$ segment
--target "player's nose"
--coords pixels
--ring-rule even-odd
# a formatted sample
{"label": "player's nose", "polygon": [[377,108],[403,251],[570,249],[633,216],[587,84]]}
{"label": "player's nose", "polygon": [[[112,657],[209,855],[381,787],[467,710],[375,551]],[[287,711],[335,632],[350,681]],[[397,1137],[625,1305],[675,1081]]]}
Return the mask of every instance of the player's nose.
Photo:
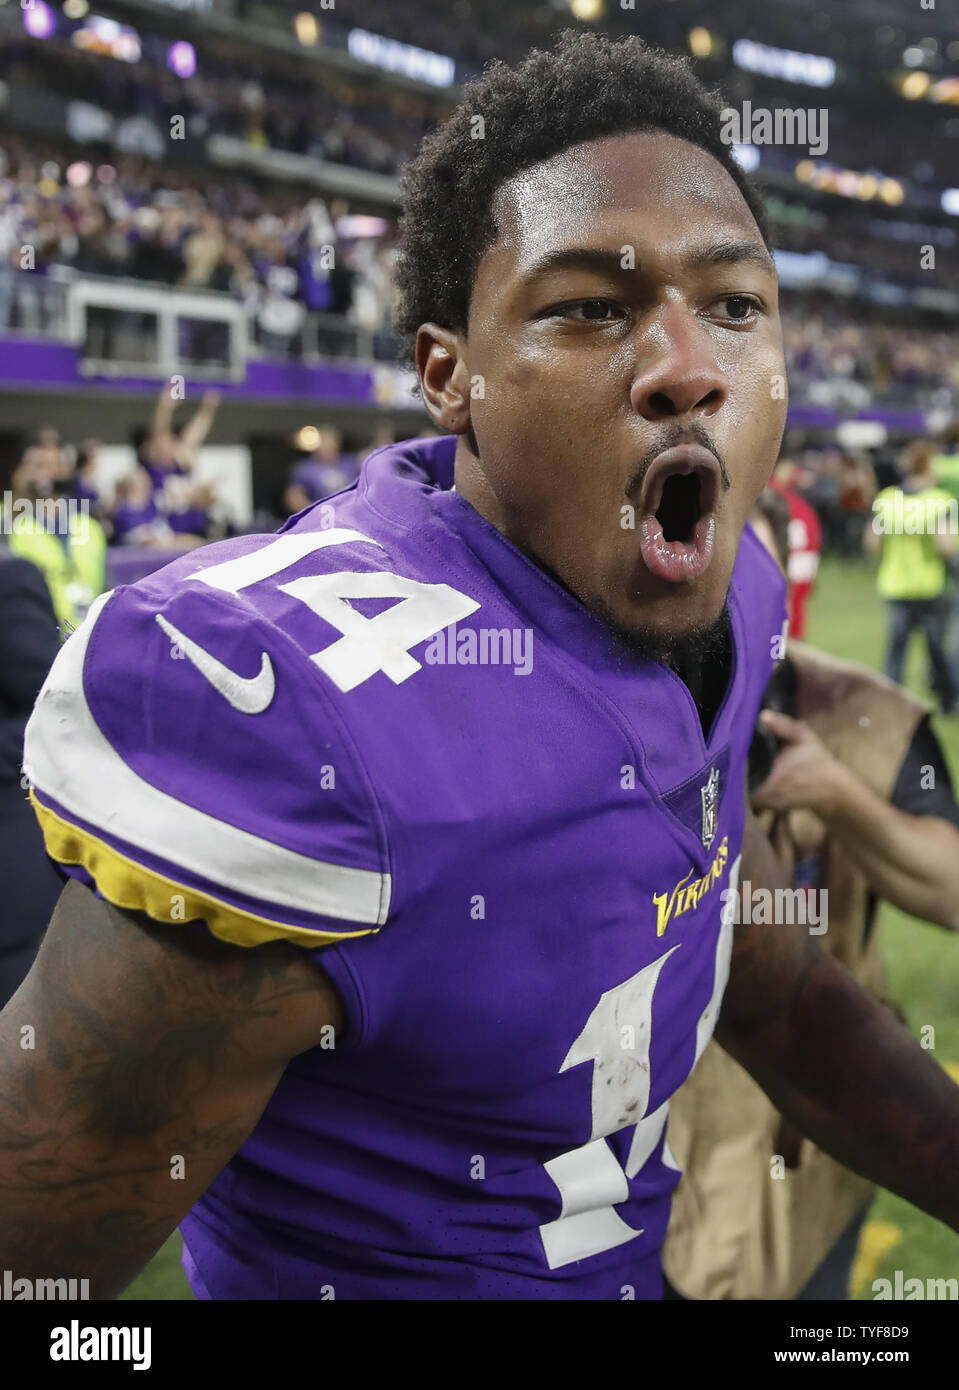
{"label": "player's nose", "polygon": [[633,408],[647,420],[656,421],[686,415],[713,416],[721,409],[729,395],[729,379],[717,360],[714,340],[704,325],[698,322],[689,310],[677,304],[668,304],[660,307],[647,325],[638,346],[637,363],[630,391]]}

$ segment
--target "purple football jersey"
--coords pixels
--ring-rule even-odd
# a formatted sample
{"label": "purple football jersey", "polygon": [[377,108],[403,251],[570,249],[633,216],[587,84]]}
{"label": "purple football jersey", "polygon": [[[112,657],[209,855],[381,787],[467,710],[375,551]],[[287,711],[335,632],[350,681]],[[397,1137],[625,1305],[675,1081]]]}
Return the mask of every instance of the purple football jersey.
{"label": "purple football jersey", "polygon": [[219,937],[248,946],[279,937],[312,951],[343,997],[347,1030],[290,1062],[255,1131],[182,1222],[185,1268],[200,1298],[660,1298],[660,1250],[678,1171],[664,1139],[669,1100],[710,1040],[728,972],[748,747],[785,614],[784,581],[747,526],[728,597],[734,655],[729,687],[706,739],[690,691],[668,667],[629,656],[609,630],[453,491],[454,438],[393,444],[370,456],[355,487],[295,517],[277,536],[248,536],[206,547],[100,600],[57,658],[27,730],[26,765],[50,854],[119,906],[142,909],[169,925],[201,917]]}

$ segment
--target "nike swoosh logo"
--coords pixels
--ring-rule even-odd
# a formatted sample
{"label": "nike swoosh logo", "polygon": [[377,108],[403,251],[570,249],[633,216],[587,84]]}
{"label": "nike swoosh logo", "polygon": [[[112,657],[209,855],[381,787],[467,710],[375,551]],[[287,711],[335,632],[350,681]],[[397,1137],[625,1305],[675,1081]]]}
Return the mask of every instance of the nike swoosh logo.
{"label": "nike swoosh logo", "polygon": [[171,623],[162,614],[155,614],[155,621],[184,655],[221,695],[239,712],[250,715],[261,713],[271,705],[275,691],[275,676],[269,654],[261,652],[261,670],[255,677],[243,678],[222,663]]}

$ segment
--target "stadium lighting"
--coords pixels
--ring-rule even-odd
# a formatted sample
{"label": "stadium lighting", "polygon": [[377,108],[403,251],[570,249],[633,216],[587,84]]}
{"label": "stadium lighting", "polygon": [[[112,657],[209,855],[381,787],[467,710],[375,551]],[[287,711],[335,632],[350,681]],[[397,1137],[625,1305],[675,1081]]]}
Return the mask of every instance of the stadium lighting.
{"label": "stadium lighting", "polygon": [[395,72],[437,87],[448,87],[454,83],[456,66],[452,58],[427,50],[422,49],[357,28],[350,30],[347,41],[348,52],[356,59],[387,71]]}
{"label": "stadium lighting", "polygon": [[843,197],[856,197],[860,196],[861,180],[860,175],[854,171],[842,170],[837,174],[837,190]]}
{"label": "stadium lighting", "polygon": [[805,159],[795,165],[794,174],[796,180],[835,195],[867,201],[877,197],[890,206],[899,206],[905,201],[906,191],[904,184],[877,171],[865,173]]}
{"label": "stadium lighting", "polygon": [[142,49],[139,36],[136,30],[104,16],[90,14],[84,25],[74,31],[71,38],[72,45],[80,50],[109,56],[119,61],[134,63],[140,61]]}
{"label": "stadium lighting", "polygon": [[65,0],[62,8],[65,16],[70,19],[77,20],[82,18],[88,13],[89,7],[88,0]]}
{"label": "stadium lighting", "polygon": [[775,48],[746,39],[740,39],[733,44],[732,53],[735,64],[742,69],[791,82],[818,87],[828,87],[834,83],[836,74],[836,63],[829,57]]}
{"label": "stadium lighting", "polygon": [[301,12],[296,15],[293,25],[295,34],[299,42],[305,46],[311,46],[318,43],[320,35],[319,25],[314,15],[308,12]]}
{"label": "stadium lighting", "polygon": [[193,45],[186,41],[177,41],[171,45],[167,57],[167,67],[178,76],[187,80],[195,74],[197,65],[195,51]]}
{"label": "stadium lighting", "polygon": [[604,0],[571,0],[570,9],[573,16],[577,19],[584,22],[591,22],[603,17],[605,10]]}
{"label": "stadium lighting", "polygon": [[70,187],[77,188],[86,186],[90,181],[93,172],[91,164],[85,161],[78,161],[69,165],[66,171],[66,180]]}
{"label": "stadium lighting", "polygon": [[23,27],[32,38],[45,39],[53,36],[56,31],[56,20],[53,12],[44,0],[34,0],[34,3],[22,11]]}
{"label": "stadium lighting", "polygon": [[930,97],[934,102],[941,103],[959,105],[959,78],[955,77],[942,78],[934,84],[930,92]]}
{"label": "stadium lighting", "polygon": [[690,51],[695,57],[702,58],[709,56],[713,50],[713,38],[710,32],[701,26],[691,30],[688,36],[688,40]]}
{"label": "stadium lighting", "polygon": [[910,46],[903,51],[902,56],[902,60],[905,65],[912,68],[918,67],[925,61],[926,55],[923,49],[917,46]]}
{"label": "stadium lighting", "polygon": [[902,79],[900,89],[902,96],[910,100],[920,99],[926,95],[931,85],[931,78],[926,72],[912,72]]}
{"label": "stadium lighting", "polygon": [[941,198],[941,204],[943,211],[951,215],[959,216],[959,188],[950,188],[943,191]]}
{"label": "stadium lighting", "polygon": [[319,429],[314,426],[303,426],[294,437],[295,447],[306,452],[313,452],[318,446],[321,438]]}
{"label": "stadium lighting", "polygon": [[389,222],[384,218],[376,216],[361,214],[348,214],[341,217],[336,221],[334,230],[337,236],[349,240],[357,240],[384,236],[389,230]]}

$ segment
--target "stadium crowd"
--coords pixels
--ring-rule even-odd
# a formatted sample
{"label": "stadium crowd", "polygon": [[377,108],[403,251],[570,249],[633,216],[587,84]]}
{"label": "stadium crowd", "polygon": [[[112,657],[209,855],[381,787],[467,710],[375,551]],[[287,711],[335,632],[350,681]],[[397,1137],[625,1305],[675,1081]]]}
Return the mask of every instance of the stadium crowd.
{"label": "stadium crowd", "polygon": [[[261,192],[242,182],[210,182],[160,172],[134,157],[97,169],[83,160],[69,164],[9,140],[4,142],[0,183],[0,327],[13,326],[25,331],[46,330],[58,309],[56,300],[42,294],[44,282],[54,283],[64,270],[232,294],[246,303],[258,342],[279,353],[293,345],[309,310],[340,318],[371,333],[385,332],[390,317],[393,226],[384,221],[351,222],[363,232],[383,226],[384,236],[355,235],[344,200],[301,199],[292,193]],[[30,247],[30,268],[23,269],[24,247]]]}
{"label": "stadium crowd", "polygon": [[863,405],[877,399],[918,404],[929,395],[928,404],[949,407],[951,393],[959,392],[959,339],[936,323],[904,327],[877,313],[856,312],[841,301],[784,296],[782,309],[786,358],[791,382],[805,387],[812,400]]}
{"label": "stadium crowd", "polygon": [[159,159],[165,151],[172,120],[182,118],[184,140],[198,143],[213,135],[231,136],[259,149],[271,148],[391,175],[412,155],[422,135],[436,124],[443,109],[435,102],[403,91],[364,84],[325,71],[322,82],[305,79],[286,69],[281,76],[267,68],[259,72],[243,60],[244,80],[236,81],[237,62],[224,47],[204,56],[202,67],[187,80],[170,70],[163,59],[168,47],[145,48],[139,62],[128,63],[74,47],[65,41],[38,42],[26,37],[4,45],[4,71],[7,82],[54,92],[75,103],[86,103],[90,110],[73,109],[70,122],[79,133],[86,128],[95,139],[95,110],[131,120],[124,137],[129,146]]}
{"label": "stadium crowd", "polygon": [[[266,191],[246,181],[202,178],[161,170],[132,155],[98,168],[86,161],[67,162],[56,153],[6,137],[0,145],[0,327],[32,332],[52,330],[60,304],[42,291],[70,273],[121,278],[235,296],[246,305],[255,341],[268,353],[300,355],[316,339],[305,332],[311,313],[371,335],[373,356],[388,360],[394,351],[390,323],[397,228],[394,221],[354,215],[345,199],[300,198],[293,192]],[[959,343],[955,334],[917,322],[908,327],[833,297],[783,294],[787,363],[795,384],[820,399],[915,399],[915,391],[946,392],[942,405],[959,389]],[[326,332],[322,349],[332,356],[349,345]],[[32,249],[32,269],[22,269],[23,247]]]}
{"label": "stadium crowd", "polygon": [[[200,141],[212,135],[228,135],[261,149],[272,148],[385,174],[395,174],[450,106],[441,88],[435,97],[366,82],[328,67],[298,66],[265,51],[252,63],[249,51],[219,38],[215,45],[200,38],[187,67],[169,61],[169,40],[139,32],[137,61],[119,61],[93,40],[79,47],[69,31],[35,37],[0,18],[9,33],[4,46],[6,81],[40,89],[132,122],[126,136],[159,159],[173,117],[183,117],[189,139]],[[545,42],[566,23],[561,12],[546,5],[507,9],[485,0],[459,0],[453,7],[417,1],[415,24],[398,14],[392,0],[363,1],[363,29],[457,59],[459,81],[478,73],[486,62]],[[900,98],[897,122],[885,124],[881,172],[942,188],[951,182],[959,133],[959,118],[946,111],[932,125],[922,108]],[[830,104],[829,160],[852,169],[876,168],[875,122],[883,116],[875,90],[860,81],[845,85],[842,102]],[[749,100],[754,107],[789,104],[788,87],[726,62],[721,75],[728,98],[735,103]],[[688,51],[689,17],[674,3],[643,14],[643,32],[651,40],[681,52]],[[865,59],[860,40],[837,25],[812,39],[797,26],[785,47],[820,53],[830,49],[846,64]],[[764,6],[758,28],[752,4],[737,18],[723,10],[723,30],[741,39],[768,33],[768,6]],[[317,20],[317,37],[334,37],[337,20],[328,13]],[[612,13],[611,23],[634,28],[634,16]],[[239,65],[245,80],[234,79]],[[305,13],[297,0],[294,13]]]}

